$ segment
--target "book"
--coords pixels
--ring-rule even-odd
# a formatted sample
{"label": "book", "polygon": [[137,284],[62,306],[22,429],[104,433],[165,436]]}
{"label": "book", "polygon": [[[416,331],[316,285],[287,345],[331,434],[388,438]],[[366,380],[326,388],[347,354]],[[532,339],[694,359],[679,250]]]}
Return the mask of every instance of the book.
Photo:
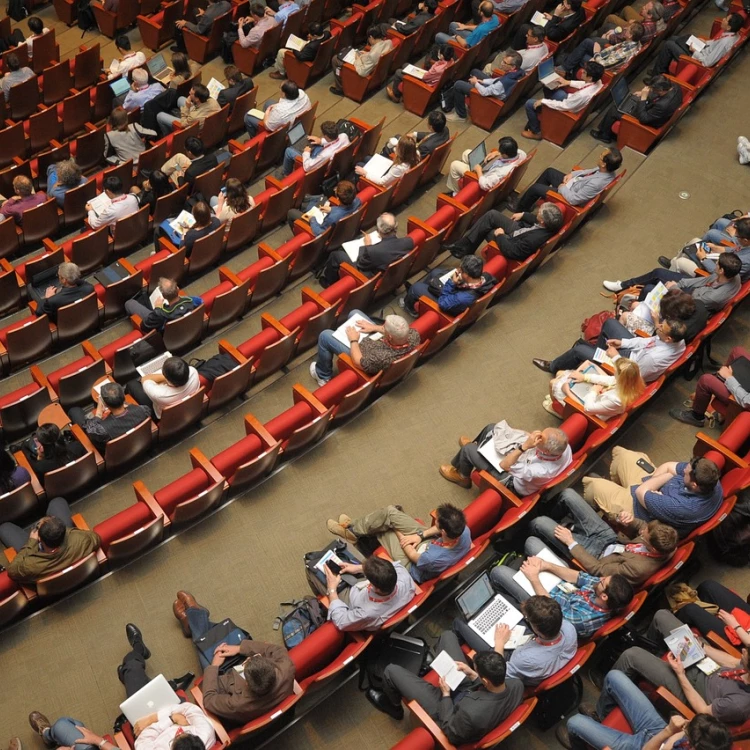
{"label": "book", "polygon": [[247,114],[260,120],[263,120],[265,116],[265,112],[256,108],[254,108],[250,110]]}
{"label": "book", "polygon": [[195,223],[195,219],[192,214],[187,211],[182,210],[178,216],[169,222],[169,225],[174,232],[182,239],[186,233]]}
{"label": "book", "polygon": [[293,50],[300,51],[307,45],[307,41],[302,39],[294,34],[290,34],[285,44],[285,48]]}
{"label": "book", "polygon": [[351,49],[345,56],[343,61],[344,63],[353,64],[355,60],[356,56],[356,51],[355,49]]}
{"label": "book", "polygon": [[538,11],[535,11],[530,20],[531,25],[538,25],[543,27],[547,24],[549,19],[542,13]]}
{"label": "book", "polygon": [[492,466],[495,470],[504,473],[504,471],[500,466],[501,457],[495,449],[494,441],[491,436],[486,442],[479,447],[479,452]]}
{"label": "book", "polygon": [[[366,320],[362,315],[355,315],[350,318],[340,325],[334,332],[334,338],[349,348],[350,344],[350,341],[346,333],[346,329],[351,326],[355,326],[360,321]],[[360,332],[359,343],[360,343],[366,338],[370,338],[373,340],[378,340],[382,338],[382,334],[378,332],[370,334],[362,332]]]}
{"label": "book", "polygon": [[207,86],[208,90],[209,88],[210,97],[217,100],[219,93],[226,87],[220,83],[217,79],[211,78]]}
{"label": "book", "polygon": [[705,653],[702,647],[695,637],[688,625],[685,624],[671,631],[669,635],[665,636],[664,640],[667,646],[675,658],[679,659],[685,668],[695,665],[705,657]]}
{"label": "book", "polygon": [[[552,573],[544,571],[540,575],[540,583],[548,593],[563,581],[560,577]],[[545,561],[563,567],[568,567],[561,559],[546,547],[536,556]],[[513,576],[514,581],[527,591],[530,595],[534,595],[534,591],[531,583],[524,573],[519,570]]]}
{"label": "book", "polygon": [[99,216],[112,205],[112,202],[104,191],[89,201],[89,205],[92,211],[98,216]]}
{"label": "book", "polygon": [[100,395],[101,389],[104,385],[114,382],[109,378],[107,378],[93,385],[93,389],[97,395]]}
{"label": "book", "polygon": [[403,69],[403,73],[422,80],[428,71],[422,68],[415,66],[411,64],[407,64]]}
{"label": "book", "polygon": [[376,181],[382,178],[388,171],[392,167],[394,162],[390,159],[385,157],[380,154],[374,154],[364,166],[365,173],[365,177],[372,181]]}
{"label": "book", "polygon": [[466,677],[457,667],[457,662],[443,649],[430,664],[430,668],[434,670],[439,676],[443,678],[452,691],[457,689]]}
{"label": "book", "polygon": [[644,301],[653,315],[658,314],[662,298],[664,297],[668,290],[664,283],[659,282],[648,294]]}
{"label": "book", "polygon": [[306,212],[305,217],[310,221],[314,218],[318,223],[322,224],[325,220],[326,214],[322,212],[318,206],[314,206]]}
{"label": "book", "polygon": [[152,309],[156,309],[162,306],[164,302],[164,299],[158,287],[158,285],[150,295],[149,299]]}
{"label": "book", "polygon": [[530,633],[526,634],[526,628],[523,624],[519,624],[511,629],[511,637],[505,645],[505,650],[512,650],[523,645],[532,639],[533,635]]}
{"label": "book", "polygon": [[[342,249],[344,249],[352,263],[356,263],[359,255],[360,249],[365,245],[364,238],[357,238],[357,239],[342,243]],[[372,231],[368,236],[373,245],[381,241],[381,238],[377,231]]]}
{"label": "book", "polygon": [[695,36],[691,35],[686,42],[687,46],[691,49],[694,54],[698,53],[706,46],[706,42]]}

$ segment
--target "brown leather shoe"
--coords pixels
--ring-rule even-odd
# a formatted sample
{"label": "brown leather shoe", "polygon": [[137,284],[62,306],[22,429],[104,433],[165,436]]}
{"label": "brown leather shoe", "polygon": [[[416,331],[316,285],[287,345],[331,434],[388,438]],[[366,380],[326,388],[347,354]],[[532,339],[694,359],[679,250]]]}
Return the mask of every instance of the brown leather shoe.
{"label": "brown leather shoe", "polygon": [[270,78],[276,80],[286,80],[287,77],[283,74],[279,72],[274,70],[269,75]]}
{"label": "brown leather shoe", "polygon": [[442,477],[451,482],[455,483],[464,488],[469,489],[471,486],[471,481],[470,477],[465,477],[458,472],[459,471],[449,464],[447,465],[441,465],[439,471]]}
{"label": "brown leather shoe", "polygon": [[464,447],[469,444],[473,442],[473,441],[470,437],[466,436],[460,436],[458,442],[460,447]]}
{"label": "brown leather shoe", "polygon": [[191,637],[191,630],[186,613],[186,605],[178,597],[173,604],[173,614],[180,623],[184,637]]}
{"label": "brown leather shoe", "polygon": [[521,134],[525,138],[538,141],[544,140],[540,133],[536,133],[528,129],[524,129]]}
{"label": "brown leather shoe", "polygon": [[47,717],[38,711],[32,711],[29,715],[28,719],[31,727],[40,737],[45,729],[49,729],[51,725]]}
{"label": "brown leather shoe", "polygon": [[199,608],[206,609],[199,604],[196,600],[193,595],[188,592],[184,591],[178,591],[176,595],[177,599],[183,604],[185,608]]}

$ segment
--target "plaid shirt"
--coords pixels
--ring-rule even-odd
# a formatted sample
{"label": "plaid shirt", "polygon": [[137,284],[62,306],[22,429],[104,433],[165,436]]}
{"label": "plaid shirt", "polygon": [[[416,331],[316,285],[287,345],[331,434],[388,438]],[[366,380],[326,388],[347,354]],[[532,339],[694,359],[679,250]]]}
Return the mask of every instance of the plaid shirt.
{"label": "plaid shirt", "polygon": [[641,48],[641,43],[630,40],[603,49],[598,53],[594,55],[593,59],[608,69],[620,66],[628,62]]}
{"label": "plaid shirt", "polygon": [[599,608],[593,601],[595,596],[594,589],[600,578],[581,572],[578,577],[576,590],[571,593],[564,592],[558,585],[550,592],[550,596],[560,604],[564,619],[573,624],[580,639],[588,638],[606,622],[611,618],[610,610]]}

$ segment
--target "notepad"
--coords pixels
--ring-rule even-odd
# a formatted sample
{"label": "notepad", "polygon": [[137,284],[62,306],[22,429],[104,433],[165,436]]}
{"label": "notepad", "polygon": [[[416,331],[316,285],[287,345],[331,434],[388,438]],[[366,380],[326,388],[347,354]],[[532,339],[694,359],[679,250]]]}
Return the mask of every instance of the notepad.
{"label": "notepad", "polygon": [[149,299],[152,309],[156,309],[162,306],[164,302],[164,299],[158,287],[158,285],[150,295]]}
{"label": "notepad", "polygon": [[[352,263],[356,263],[361,249],[365,244],[363,237],[342,244],[342,248],[347,254]],[[376,244],[380,242],[381,238],[377,231],[372,231],[368,236],[372,245]]]}
{"label": "notepad", "polygon": [[247,114],[260,120],[263,120],[265,116],[265,112],[256,108],[254,108],[250,110]]}
{"label": "notepad", "polygon": [[614,367],[614,360],[606,354],[606,350],[597,347],[592,358],[594,361],[610,365],[608,366]]}
{"label": "notepad", "polygon": [[705,655],[705,651],[692,632],[689,625],[685,624],[669,632],[671,633],[664,638],[665,643],[675,658],[680,660],[684,668],[695,665],[705,674],[709,675],[720,669],[720,665]]}
{"label": "notepad", "polygon": [[207,86],[211,98],[217,99],[219,94],[225,87],[224,85],[220,83],[217,79],[211,78]]}
{"label": "notepad", "polygon": [[403,69],[403,73],[419,79],[423,79],[427,72],[427,70],[418,67],[411,64],[407,64]]}
{"label": "notepad", "polygon": [[501,457],[497,452],[495,448],[494,441],[492,437],[479,447],[478,451],[492,466],[497,472],[505,472],[500,466]]}
{"label": "notepad", "polygon": [[351,49],[346,55],[344,58],[344,63],[346,63],[353,64],[356,58],[356,51],[355,49]]}
{"label": "notepad", "polygon": [[328,550],[319,560],[315,565],[314,568],[325,574],[326,565],[328,561],[332,561],[339,566],[346,564],[346,562],[337,556],[333,550]]}
{"label": "notepad", "polygon": [[107,378],[98,383],[94,384],[93,389],[96,393],[98,395],[100,395],[101,389],[104,385],[114,382],[111,379]]}
{"label": "notepad", "polygon": [[112,202],[104,191],[89,201],[89,205],[92,211],[98,216],[99,216],[112,205]]}
{"label": "notepad", "polygon": [[454,273],[455,268],[450,270],[450,271],[439,277],[439,281],[444,285],[450,280]]}
{"label": "notepad", "polygon": [[183,209],[177,217],[168,223],[169,225],[175,233],[182,238],[185,234],[195,223],[195,219],[192,214],[184,210]]}
{"label": "notepad", "polygon": [[322,224],[327,216],[323,212],[318,206],[314,206],[306,212],[305,216],[307,217],[308,221],[312,221],[314,218],[318,223]]}
{"label": "notepad", "polygon": [[[552,591],[562,580],[559,576],[545,571],[540,574],[539,579],[541,584],[548,593]],[[545,561],[563,567],[567,567],[567,565],[549,549],[545,547],[536,556]],[[513,575],[513,580],[531,595],[534,595],[534,590],[527,576],[519,570]]]}
{"label": "notepad", "polygon": [[687,46],[691,49],[693,53],[698,53],[706,46],[706,42],[695,36],[691,35],[686,42]]}
{"label": "notepad", "polygon": [[662,299],[669,289],[660,281],[648,294],[644,301],[653,315],[658,315],[659,310]]}
{"label": "notepad", "polygon": [[457,662],[443,649],[435,658],[431,663],[430,666],[446,683],[452,691],[457,689],[467,676],[457,668]]}
{"label": "notepad", "polygon": [[536,11],[530,19],[530,23],[533,25],[538,25],[544,27],[548,23],[549,19],[540,12]]}
{"label": "notepad", "polygon": [[293,50],[300,51],[307,45],[307,41],[300,38],[293,34],[290,34],[285,44],[285,48]]}
{"label": "notepad", "polygon": [[[354,315],[339,326],[333,334],[336,339],[343,344],[348,347],[351,345],[346,329],[351,326],[356,326],[359,321],[367,321],[365,317],[360,315]],[[372,333],[371,334],[360,332],[359,343],[361,343],[365,338],[369,338],[373,340],[378,340],[382,338],[382,334],[378,332]]]}
{"label": "notepad", "polygon": [[[571,382],[569,383],[571,392],[582,404],[593,387],[592,384],[584,382]],[[599,368],[592,364],[582,371],[581,372],[585,374],[589,373],[592,374],[604,374]]]}
{"label": "notepad", "polygon": [[392,160],[379,154],[374,154],[364,166],[365,173],[365,177],[372,181],[376,181],[382,178],[394,164]]}

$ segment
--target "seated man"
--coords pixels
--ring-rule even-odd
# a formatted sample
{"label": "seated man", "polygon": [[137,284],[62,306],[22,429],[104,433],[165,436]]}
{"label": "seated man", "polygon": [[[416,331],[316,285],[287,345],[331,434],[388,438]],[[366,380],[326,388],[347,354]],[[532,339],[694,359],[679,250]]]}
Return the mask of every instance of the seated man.
{"label": "seated man", "polygon": [[141,319],[140,330],[144,333],[155,330],[162,334],[168,322],[179,318],[190,312],[203,302],[199,298],[181,294],[179,287],[173,279],[160,278],[157,286],[162,300],[157,300],[156,307],[152,306],[150,299],[145,292],[140,293],[136,298],[126,301],[125,306],[126,312],[130,315],[138,315]]}
{"label": "seated man", "polygon": [[239,97],[247,93],[253,89],[255,85],[253,79],[249,76],[245,76],[235,65],[231,64],[224,67],[224,75],[228,85],[218,93],[217,102],[221,108],[229,104],[233,108],[236,101]]}
{"label": "seated man", "polygon": [[[186,128],[195,123],[199,123],[199,128],[203,127],[204,122],[207,117],[220,111],[221,107],[215,99],[211,98],[209,90],[205,85],[196,82],[190,90],[188,97],[179,97],[176,102],[179,109],[179,117],[166,111],[159,111],[155,118],[162,135],[169,135],[173,130],[173,123],[178,122],[182,128]],[[214,4],[226,3],[226,0],[214,0]]]}
{"label": "seated man", "polygon": [[58,286],[50,285],[44,293],[44,297],[40,297],[40,290],[34,288],[31,284],[27,285],[29,297],[37,301],[36,316],[47,315],[52,322],[56,322],[59,309],[87,296],[94,292],[94,287],[87,281],[81,278],[80,268],[75,264],[67,262],[58,265]]}
{"label": "seated man", "polygon": [[[382,325],[375,324],[360,311],[356,310],[350,313],[349,317],[358,316],[366,318],[345,329],[351,345],[346,346],[341,343],[330,329],[322,332],[318,339],[317,361],[310,363],[310,375],[321,387],[333,377],[333,355],[344,353],[350,354],[353,364],[370,376],[387,369],[397,359],[407,354],[420,344],[419,333],[410,327],[405,319],[397,315],[388,315]],[[368,336],[360,342],[362,333],[367,334],[379,333],[381,337],[377,339]]]}
{"label": "seated man", "polygon": [[131,72],[132,81],[130,89],[125,96],[122,102],[122,107],[127,111],[139,109],[146,103],[165,90],[163,85],[157,81],[149,84],[149,74],[147,70],[143,68],[137,68]]}
{"label": "seated man", "polygon": [[[668,122],[683,102],[683,91],[681,86],[673,82],[665,76],[660,75],[653,78],[650,86],[646,86],[634,95],[638,98],[636,106],[631,115],[642,124],[652,128],[658,129]],[[590,131],[591,136],[606,143],[614,142],[616,138],[612,128],[615,123],[620,121],[622,116],[616,106],[612,105],[607,111],[601,121],[599,127]]]}
{"label": "seated man", "polygon": [[509,260],[522,261],[529,257],[561,229],[564,223],[564,215],[556,204],[544,201],[535,212],[515,213],[509,218],[499,210],[493,209],[483,214],[460,240],[446,246],[453,256],[460,258],[475,253],[483,241],[495,243],[503,256]]}
{"label": "seated man", "polygon": [[[317,206],[325,216],[321,223],[315,216],[309,217],[309,228],[314,236],[318,236],[343,219],[361,208],[362,204],[357,195],[357,191],[353,183],[347,180],[341,180],[336,186],[334,193],[338,203],[332,205],[328,200]],[[293,232],[295,222],[305,216],[304,212],[299,209],[290,209],[287,214],[287,220],[289,227]]]}
{"label": "seated man", "polygon": [[152,409],[157,420],[161,418],[163,409],[179,402],[198,391],[201,386],[197,370],[180,357],[174,356],[169,358],[163,363],[161,371],[145,375],[139,379],[133,379],[126,386],[126,392],[130,395],[140,404]]}
{"label": "seated man", "polygon": [[21,584],[32,584],[40,579],[58,572],[72,565],[99,548],[101,543],[99,535],[94,532],[75,528],[69,504],[60,496],[48,501],[47,514],[28,531],[8,521],[0,525],[0,540],[5,548],[13,548],[17,553],[14,559],[7,567],[8,576],[14,581]]}
{"label": "seated man", "polygon": [[[530,433],[510,428],[504,420],[500,423],[487,425],[474,440],[466,436],[459,437],[460,449],[450,464],[442,465],[439,471],[444,478],[467,489],[471,487],[471,474],[474,470],[487,471],[520,497],[531,495],[567,468],[572,461],[572,452],[564,432],[556,427]],[[490,439],[494,441],[496,450],[501,459],[499,472],[480,452],[478,448]]]}
{"label": "seated man", "polygon": [[617,523],[626,542],[620,543],[621,538],[576,491],[567,488],[558,497],[559,502],[575,522],[569,529],[546,516],[539,516],[531,521],[529,531],[539,543],[547,545],[556,553],[579,563],[586,572],[595,576],[621,574],[633,587],[638,587],[665,565],[676,549],[678,542],[678,533],[674,528],[657,520],[647,521],[633,518],[632,513],[622,512],[617,515]]}
{"label": "seated man", "polygon": [[582,65],[590,60],[600,63],[607,70],[612,71],[627,64],[642,48],[641,41],[644,35],[644,29],[642,23],[634,22],[626,27],[623,34],[624,40],[610,45],[599,38],[589,38],[582,40],[571,53],[564,57],[561,74],[563,73],[568,80],[575,80],[577,72]]}
{"label": "seated man", "polygon": [[416,306],[420,297],[425,296],[438,303],[440,310],[451,316],[459,315],[471,306],[474,302],[493,288],[497,281],[492,275],[483,272],[484,262],[478,256],[470,255],[462,259],[459,267],[454,270],[452,276],[443,284],[440,279],[447,271],[443,268],[438,268],[431,271],[419,281],[411,285],[405,296],[399,298],[398,303],[413,317],[418,317]]}
{"label": "seated man", "polygon": [[[623,672],[631,679],[644,679],[656,686],[662,686],[698,714],[708,714],[729,725],[744,723],[750,713],[750,652],[744,647],[739,659],[729,655],[722,650],[704,643],[703,648],[707,656],[720,665],[721,669],[707,676],[695,665],[685,669],[682,662],[669,653],[666,661],[640,647],[632,647],[626,650],[615,663],[613,669]],[[647,636],[653,643],[661,643],[663,638],[684,624],[668,610],[659,610],[650,623]],[[600,706],[604,713],[609,706]]]}
{"label": "seated man", "polygon": [[[408,235],[402,238],[397,237],[398,223],[394,215],[389,213],[384,213],[379,216],[376,222],[377,232],[381,239],[374,244],[368,233],[363,232],[364,245],[360,248],[356,262],[351,264],[366,276],[370,277],[381,271],[385,270],[390,264],[399,259],[414,249],[414,241]],[[338,281],[340,266],[344,263],[352,263],[351,259],[345,249],[337,249],[329,253],[320,280],[321,285],[325,288]]]}
{"label": "seated man", "polygon": [[[621,574],[601,577],[595,577],[583,572],[551,563],[536,556],[545,546],[533,537],[526,541],[525,552],[529,555],[520,568],[527,578],[537,596],[550,597],[560,604],[563,618],[572,623],[580,641],[590,637],[619,611],[628,605],[634,594],[633,588]],[[509,566],[497,565],[491,571],[490,578],[493,585],[503,593],[521,604],[530,598],[530,594],[514,580],[515,570]],[[539,578],[541,572],[550,572],[563,581],[547,592]]]}
{"label": "seated man", "polygon": [[111,80],[121,75],[125,75],[130,71],[140,67],[146,64],[146,57],[143,51],[133,51],[129,37],[125,34],[118,34],[115,39],[115,46],[120,57],[115,57],[109,67],[108,78]]}
{"label": "seated man", "polygon": [[719,244],[725,241],[736,243],[737,239],[737,224],[744,219],[750,219],[750,212],[740,216],[735,216],[733,211],[733,218],[730,219],[723,216],[713,222],[706,233],[703,237],[703,241]]}
{"label": "seated man", "polygon": [[225,43],[229,41],[228,36],[231,35],[232,39],[238,40],[241,47],[258,49],[266,32],[278,24],[271,10],[259,2],[253,2],[250,6],[248,17],[238,19],[236,36],[233,32],[226,32],[225,37]]}
{"label": "seated man", "polygon": [[471,534],[463,512],[451,504],[443,504],[437,507],[434,525],[428,527],[405,513],[398,507],[390,505],[354,520],[342,513],[337,521],[333,519],[327,520],[327,528],[333,534],[355,544],[363,537],[377,537],[378,542],[386,549],[391,559],[400,563],[409,571],[413,579],[419,583],[436,577],[466,556],[471,546]]}
{"label": "seated man", "polygon": [[88,416],[81,407],[72,407],[67,410],[72,421],[81,426],[98,451],[103,454],[109,441],[119,437],[151,416],[151,411],[147,406],[139,405],[125,404],[125,392],[122,386],[116,383],[105,383],[101,388],[95,411],[93,416]]}
{"label": "seated man", "polygon": [[[474,171],[478,177],[479,188],[487,193],[512,173],[515,168],[526,158],[527,154],[519,148],[515,139],[509,136],[501,137],[498,143],[498,148],[490,151],[481,163],[475,166]],[[446,185],[454,196],[459,192],[460,188],[459,182],[470,169],[468,161],[472,150],[468,149],[463,152],[462,159],[451,162]]]}
{"label": "seated man", "polygon": [[274,69],[269,75],[270,78],[276,80],[285,80],[287,76],[285,64],[285,57],[288,52],[297,60],[301,62],[313,62],[317,56],[318,50],[323,42],[328,40],[331,36],[330,31],[324,28],[322,24],[317,22],[309,24],[306,42],[302,50],[294,50],[282,47],[277,51]]}
{"label": "seated man", "polygon": [[140,208],[138,200],[134,194],[124,193],[122,179],[116,175],[111,175],[104,178],[103,185],[103,190],[110,202],[104,209],[98,212],[88,203],[85,207],[88,213],[87,220],[92,229],[97,229],[104,226],[109,226],[112,233],[114,233],[114,226],[119,219],[125,218],[137,212]]}
{"label": "seated man", "polygon": [[[597,707],[583,702],[579,708],[579,713],[568,719],[567,724],[559,723],[555,736],[564,748],[592,747],[602,750],[606,747],[655,749],[688,747],[697,750],[729,750],[732,744],[731,736],[726,726],[716,718],[705,713],[697,713],[690,721],[679,715],[673,715],[668,722],[658,713],[651,699],[627,676],[619,670],[612,670],[606,675]],[[602,719],[619,706],[632,730],[631,734],[601,724]]]}
{"label": "seated man", "polygon": [[566,38],[583,24],[586,18],[582,5],[582,0],[562,0],[554,9],[552,13],[546,12],[542,14],[548,19],[548,23],[544,26],[547,39],[553,42],[559,42]]}
{"label": "seated man", "polygon": [[[525,686],[534,686],[563,669],[576,654],[578,645],[575,627],[569,621],[564,619],[560,605],[551,597],[534,595],[522,602],[520,608],[526,624],[534,635],[532,639],[514,649],[507,661],[507,677],[520,679]],[[452,630],[474,651],[484,651],[487,647],[486,642],[462,618],[455,618]],[[495,651],[504,656],[505,647],[511,635],[511,630],[506,624],[496,626],[494,637]]]}
{"label": "seated man", "polygon": [[666,462],[647,472],[652,463],[646,454],[628,450],[620,446],[613,447],[609,481],[599,477],[583,477],[584,499],[606,513],[617,514],[624,512],[646,522],[656,519],[673,526],[682,538],[715,515],[723,502],[723,491],[718,467],[711,460],[701,457],[696,457],[687,462]]}
{"label": "seated man", "polygon": [[[605,71],[603,65],[591,59],[584,67],[582,80],[567,81],[562,85],[576,90],[571,94],[561,86],[553,91],[543,88],[544,95],[542,99],[536,100],[532,98],[527,101],[525,107],[527,119],[526,127],[521,133],[523,137],[534,140],[542,140],[541,129],[541,123],[538,111],[543,106],[556,110],[574,113],[584,110],[603,87],[602,78]],[[581,0],[570,0],[577,2]]]}
{"label": "seated man", "polygon": [[[695,392],[692,398],[688,400],[689,408],[673,408],[669,410],[669,415],[676,420],[698,427],[703,427],[705,423],[707,410],[713,399],[726,406],[732,397],[742,409],[750,409],[750,393],[735,377],[731,366],[734,361],[741,358],[750,359],[750,351],[740,347],[733,347],[725,364],[715,373],[704,373],[697,382]],[[723,415],[716,412],[719,423],[723,422]]]}
{"label": "seated man", "polygon": [[[721,20],[721,33],[716,37],[707,41],[704,47],[698,52],[693,52],[688,45],[690,34],[668,39],[659,46],[657,55],[649,72],[650,76],[668,73],[671,63],[683,55],[691,56],[696,62],[705,67],[713,67],[732,49],[738,38],[738,32],[743,27],[744,19],[740,14],[731,13]],[[645,85],[650,85],[651,79],[644,79]]]}
{"label": "seated man", "polygon": [[499,26],[499,18],[495,13],[494,5],[488,0],[483,0],[477,10],[478,22],[466,24],[455,22],[450,22],[448,33],[440,32],[435,35],[435,43],[440,45],[447,44],[452,41],[465,49],[468,49],[477,45],[495,29]]}
{"label": "seated man", "polygon": [[716,265],[716,271],[708,276],[702,276],[695,278],[687,278],[684,273],[670,271],[662,268],[654,269],[646,274],[623,281],[604,281],[603,286],[610,291],[617,292],[635,285],[640,285],[651,288],[661,281],[669,288],[676,287],[691,294],[698,301],[703,303],[709,312],[717,312],[724,308],[738,293],[742,284],[739,274],[742,266],[741,260],[736,253],[721,253]]}
{"label": "seated man", "polygon": [[[212,27],[215,20],[232,10],[232,4],[227,0],[208,0],[208,4],[206,8],[197,8],[196,13],[196,17],[197,23],[188,22],[184,18],[175,22],[175,26],[179,32],[181,32],[185,29],[202,36],[210,36]],[[171,47],[172,52],[187,52],[184,37],[182,33],[177,33],[175,37],[176,44]]]}
{"label": "seated man", "polygon": [[[355,50],[353,66],[357,74],[363,78],[369,76],[375,69],[381,57],[391,51],[393,47],[392,41],[386,37],[383,27],[377,24],[370,27],[367,32],[367,49]],[[341,72],[346,54],[338,53],[332,58],[331,63],[334,76],[334,85],[328,88],[331,92],[337,95],[343,95],[344,93],[341,82]]]}
{"label": "seated man", "polygon": [[34,40],[38,38],[44,34],[49,32],[49,28],[45,27],[41,18],[37,16],[29,16],[26,21],[28,28],[31,33],[24,40],[27,46],[29,62],[33,59]]}
{"label": "seated man", "polygon": [[412,35],[434,17],[439,8],[438,0],[420,0],[417,5],[415,11],[408,14],[406,20],[395,20],[391,27],[406,37]]}
{"label": "seated man", "polygon": [[420,159],[424,160],[437,148],[450,140],[450,131],[446,124],[446,118],[444,113],[438,109],[430,112],[427,119],[428,131],[415,131],[411,133],[416,142]]}
{"label": "seated man", "polygon": [[0,82],[6,102],[8,102],[10,97],[10,89],[17,84],[22,83],[35,76],[33,70],[27,66],[21,67],[18,57],[14,52],[5,57],[5,65],[8,71],[0,78]]}
{"label": "seated man", "polygon": [[23,213],[28,210],[46,202],[48,198],[44,191],[39,191],[35,192],[31,181],[26,175],[17,175],[13,180],[13,184],[14,195],[9,198],[0,195],[0,215],[4,218],[12,217],[19,226],[23,224]]}
{"label": "seated man", "polygon": [[279,102],[274,103],[271,99],[264,104],[264,116],[262,120],[249,113],[245,115],[244,121],[246,130],[250,138],[254,137],[261,125],[267,131],[274,131],[290,124],[311,107],[309,96],[292,81],[285,81],[281,87]]}
{"label": "seated man", "polygon": [[416,592],[414,580],[405,567],[398,562],[392,562],[373,555],[369,557],[360,565],[345,564],[341,566],[341,573],[362,574],[366,577],[354,586],[345,588],[338,592],[342,577],[333,573],[329,567],[325,565],[326,586],[325,593],[315,577],[308,578],[311,584],[315,583],[318,588],[317,593],[327,595],[329,600],[328,619],[341,631],[377,631],[385,622],[402,609],[413,599]]}
{"label": "seated man", "polygon": [[[294,692],[295,665],[282,646],[244,638],[238,646],[222,643],[215,648],[210,664],[198,644],[217,625],[209,619],[210,612],[207,608],[199,604],[191,594],[185,591],[178,591],[173,606],[173,613],[180,623],[185,636],[190,637],[198,650],[199,658],[204,669],[202,682],[203,704],[206,710],[235,724],[242,725],[268,712]],[[241,670],[229,669],[222,673],[220,668],[226,659],[239,655],[246,657]]]}
{"label": "seated man", "polygon": [[290,146],[285,149],[283,165],[280,176],[282,178],[292,173],[296,167],[295,161],[297,157],[302,157],[302,167],[306,173],[311,171],[332,159],[335,154],[350,145],[349,136],[344,132],[339,132],[336,121],[328,120],[321,124],[322,137],[308,136],[307,140],[311,145],[306,146],[301,152]]}
{"label": "seated man", "polygon": [[702,603],[708,603],[719,607],[718,614],[713,614],[701,604],[692,602],[683,606],[678,610],[677,615],[681,621],[696,629],[707,638],[712,633],[721,637],[738,647],[750,648],[750,604],[736,593],[715,580],[706,580],[697,585],[698,600]]}
{"label": "seated man", "polygon": [[502,101],[508,98],[516,84],[524,77],[525,73],[521,68],[522,58],[518,52],[509,49],[505,52],[498,68],[502,71],[502,75],[496,77],[491,74],[488,78],[483,70],[472,70],[468,82],[460,80],[455,83],[452,90],[452,95],[447,96],[448,106],[452,103],[455,108],[455,112],[449,112],[446,117],[449,121],[466,122],[467,118],[467,112],[466,99],[472,90],[476,90],[482,97],[493,97]]}
{"label": "seated man", "polygon": [[192,136],[185,139],[185,154],[179,153],[173,156],[163,164],[161,171],[171,179],[175,186],[179,187],[186,183],[192,187],[197,177],[219,165],[216,153],[206,154],[204,144],[200,138]]}
{"label": "seated man", "polygon": [[[528,24],[525,34],[525,48],[518,50],[522,60],[521,65],[521,69],[525,74],[535,69],[541,61],[549,55],[549,48],[545,41],[545,29],[541,26]],[[504,52],[500,52],[491,63],[488,63],[483,69],[485,74],[491,74],[494,69],[498,68],[503,58]]]}
{"label": "seated man", "polygon": [[546,169],[533,185],[528,187],[518,201],[509,201],[511,209],[525,212],[530,210],[539,199],[545,200],[549,189],[556,191],[572,206],[583,206],[600,194],[616,177],[616,173],[622,164],[622,153],[616,148],[612,147],[602,152],[595,168],[583,169],[575,169],[566,175],[562,172],[552,167]]}
{"label": "seated man", "polygon": [[[455,633],[446,630],[440,637],[435,647],[437,653],[444,651],[456,661],[458,670],[467,675],[454,692],[441,677],[438,688],[399,665],[389,664],[383,673],[383,692],[370,688],[366,693],[367,699],[379,710],[397,719],[402,719],[404,714],[401,700],[415,700],[431,717],[454,746],[478,741],[510,715],[523,699],[523,682],[514,678],[506,678],[506,661],[501,654],[485,648],[474,655],[473,661],[464,654]],[[468,665],[468,660],[473,662],[474,669]]]}
{"label": "seated man", "polygon": [[[667,318],[656,325],[654,336],[642,337],[630,332],[615,319],[608,319],[602,328],[597,347],[580,339],[573,347],[551,361],[535,358],[531,362],[539,369],[554,374],[562,370],[575,370],[586,360],[593,360],[597,348],[606,349],[606,354],[614,361],[621,356],[627,356],[638,364],[642,377],[647,384],[656,380],[675,362],[681,357],[685,349],[685,340],[686,326],[684,322]],[[615,334],[622,338],[612,338]]]}

